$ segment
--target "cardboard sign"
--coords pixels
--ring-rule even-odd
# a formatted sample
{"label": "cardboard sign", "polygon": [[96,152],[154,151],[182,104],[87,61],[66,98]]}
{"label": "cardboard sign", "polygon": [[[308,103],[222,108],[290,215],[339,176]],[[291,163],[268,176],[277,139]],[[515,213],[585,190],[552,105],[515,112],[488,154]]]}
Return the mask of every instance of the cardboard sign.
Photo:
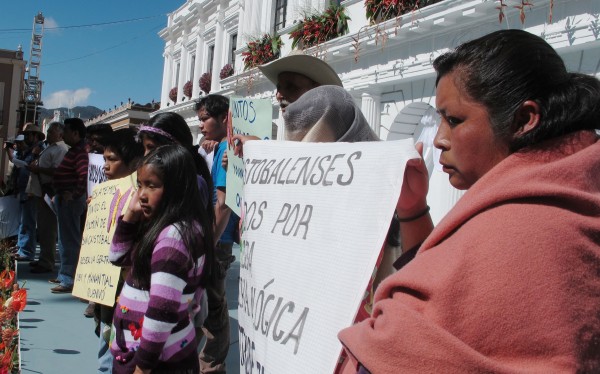
{"label": "cardboard sign", "polygon": [[226,203],[236,215],[240,216],[243,197],[243,181],[244,165],[242,159],[234,155],[231,136],[236,134],[253,135],[266,140],[271,138],[272,130],[272,105],[270,100],[266,99],[238,98],[230,97],[230,121],[231,125],[228,128],[228,146],[227,155],[228,159],[226,195]]}
{"label": "cardboard sign", "polygon": [[241,373],[332,373],[342,349],[336,333],[352,323],[363,298],[389,227],[400,192],[406,163],[409,159],[419,157],[412,139],[398,141],[349,143],[308,143],[272,141],[250,141],[244,145],[244,200],[238,310]]}
{"label": "cardboard sign", "polygon": [[116,290],[121,268],[112,265],[108,259],[110,244],[114,235],[117,217],[121,216],[129,204],[129,200],[135,191],[133,187],[136,179],[135,173],[127,177],[115,180],[107,181],[96,186],[93,191],[91,201],[88,207],[78,265],[76,271],[73,295],[85,299],[110,306],[115,303]]}
{"label": "cardboard sign", "polygon": [[88,153],[89,162],[88,165],[88,171],[87,192],[88,196],[92,196],[94,187],[101,183],[105,182],[107,180],[106,176],[104,172],[104,158],[102,154]]}

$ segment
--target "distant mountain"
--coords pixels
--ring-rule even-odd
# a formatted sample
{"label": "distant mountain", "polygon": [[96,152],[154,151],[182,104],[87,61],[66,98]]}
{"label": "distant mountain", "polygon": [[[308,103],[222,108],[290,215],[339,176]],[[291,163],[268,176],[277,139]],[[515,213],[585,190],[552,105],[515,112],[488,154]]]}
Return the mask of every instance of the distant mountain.
{"label": "distant mountain", "polygon": [[42,119],[54,117],[54,111],[59,109],[63,117],[80,117],[83,121],[92,118],[104,112],[102,110],[93,106],[78,106],[71,109],[65,108],[64,107],[52,109],[38,108],[40,111],[40,116]]}

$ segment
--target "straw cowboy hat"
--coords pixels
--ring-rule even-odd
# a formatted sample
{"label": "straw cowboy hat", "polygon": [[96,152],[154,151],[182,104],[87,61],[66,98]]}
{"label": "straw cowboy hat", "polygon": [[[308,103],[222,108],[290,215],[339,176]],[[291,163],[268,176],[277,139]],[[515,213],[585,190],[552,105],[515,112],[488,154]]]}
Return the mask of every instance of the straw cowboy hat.
{"label": "straw cowboy hat", "polygon": [[23,132],[36,132],[43,133],[41,129],[36,125],[35,125],[32,123],[28,123],[24,125]]}
{"label": "straw cowboy hat", "polygon": [[42,139],[46,138],[45,137],[45,135],[42,130],[38,126],[33,124],[34,123],[26,123],[23,129],[24,134],[25,133],[30,132],[36,132],[41,134]]}
{"label": "straw cowboy hat", "polygon": [[279,74],[283,72],[289,72],[301,74],[311,79],[321,85],[334,85],[344,87],[337,73],[324,61],[316,57],[304,54],[298,51],[293,51],[287,55],[264,65],[258,66],[261,71],[273,84],[277,84]]}

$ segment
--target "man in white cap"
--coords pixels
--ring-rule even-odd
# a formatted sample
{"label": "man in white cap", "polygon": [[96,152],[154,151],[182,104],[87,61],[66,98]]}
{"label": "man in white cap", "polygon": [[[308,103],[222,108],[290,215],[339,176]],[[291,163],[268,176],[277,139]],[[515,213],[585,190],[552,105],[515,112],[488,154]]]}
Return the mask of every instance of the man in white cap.
{"label": "man in white cap", "polygon": [[276,85],[277,90],[276,94],[276,98],[280,105],[282,112],[285,112],[285,108],[291,103],[295,102],[302,94],[316,87],[323,85],[334,85],[344,87],[337,73],[323,60],[313,56],[307,55],[297,51],[292,51],[289,55],[282,57],[264,65],[258,67],[267,78]]}

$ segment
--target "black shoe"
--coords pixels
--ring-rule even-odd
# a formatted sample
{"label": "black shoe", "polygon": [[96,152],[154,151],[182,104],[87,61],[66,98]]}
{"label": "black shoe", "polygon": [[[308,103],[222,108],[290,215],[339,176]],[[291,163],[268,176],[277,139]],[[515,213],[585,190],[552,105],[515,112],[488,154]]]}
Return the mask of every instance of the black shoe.
{"label": "black shoe", "polygon": [[30,267],[37,267],[39,265],[39,261],[37,260],[33,260],[35,261],[31,261],[29,264]]}
{"label": "black shoe", "polygon": [[48,282],[54,284],[60,284],[60,281],[58,279],[54,278],[55,279],[49,279]]}
{"label": "black shoe", "polygon": [[36,267],[31,268],[30,273],[36,274],[47,273],[54,271],[52,269],[46,268],[42,266],[36,266]]}
{"label": "black shoe", "polygon": [[86,318],[93,318],[94,316],[95,303],[91,302],[89,302],[89,303],[84,312],[85,313],[83,313]]}

